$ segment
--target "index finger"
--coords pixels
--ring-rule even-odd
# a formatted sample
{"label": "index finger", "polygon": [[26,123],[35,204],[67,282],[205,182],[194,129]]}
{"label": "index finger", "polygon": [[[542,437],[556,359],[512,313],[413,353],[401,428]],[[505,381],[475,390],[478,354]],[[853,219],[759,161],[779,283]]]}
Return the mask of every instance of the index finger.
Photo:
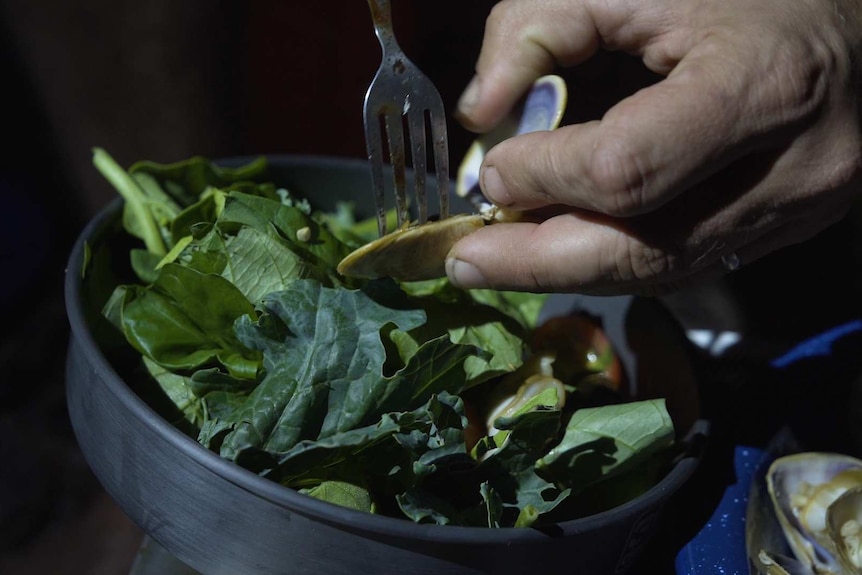
{"label": "index finger", "polygon": [[496,126],[535,80],[551,71],[556,64],[574,64],[589,58],[599,47],[599,37],[584,5],[581,1],[547,0],[529,2],[522,0],[502,0],[494,6],[487,20],[481,51],[476,67],[476,74],[459,101],[456,116],[465,127],[477,132],[485,132]]}
{"label": "index finger", "polygon": [[642,2],[631,0],[503,0],[494,6],[487,20],[481,53],[476,66],[476,74],[460,100],[456,115],[466,128],[483,133],[495,127],[536,79],[550,72],[555,65],[570,66],[588,60],[601,46],[644,56],[649,68],[657,72],[666,73],[676,61],[676,54],[688,42],[686,33],[682,33],[673,50],[649,51],[658,39],[675,33],[668,28],[679,16],[671,15],[672,11],[681,9],[678,3],[661,0]]}

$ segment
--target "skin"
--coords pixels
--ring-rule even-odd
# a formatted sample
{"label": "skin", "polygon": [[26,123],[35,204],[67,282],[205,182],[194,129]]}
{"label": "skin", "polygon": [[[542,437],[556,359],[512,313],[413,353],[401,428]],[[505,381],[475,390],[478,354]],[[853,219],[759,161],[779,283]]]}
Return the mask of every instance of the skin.
{"label": "skin", "polygon": [[447,274],[458,287],[605,294],[656,294],[728,272],[721,259],[735,253],[744,266],[779,248],[807,239],[845,216],[862,184],[862,126],[860,122],[860,63],[862,59],[862,0],[501,0],[490,13],[475,77],[463,95],[456,115],[465,127],[481,133],[494,127],[537,78],[559,66],[578,65],[601,49],[626,51],[664,78],[617,103],[599,120],[516,137],[499,144],[486,155],[480,178],[483,193],[497,205],[531,214],[529,221],[488,226],[457,243],[447,257]]}

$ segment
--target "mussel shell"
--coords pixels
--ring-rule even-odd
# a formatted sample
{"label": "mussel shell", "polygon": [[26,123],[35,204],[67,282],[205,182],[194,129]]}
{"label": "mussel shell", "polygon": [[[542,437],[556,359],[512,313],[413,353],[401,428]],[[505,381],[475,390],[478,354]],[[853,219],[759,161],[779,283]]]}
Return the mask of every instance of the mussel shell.
{"label": "mussel shell", "polygon": [[395,231],[363,246],[352,252],[338,264],[338,272],[345,276],[367,278],[391,277],[403,281],[417,281],[445,277],[445,258],[457,241],[484,226],[486,221],[480,215],[458,215],[436,222],[432,222]]}
{"label": "mussel shell", "polygon": [[800,520],[793,508],[793,500],[809,485],[818,486],[831,483],[840,474],[858,470],[862,473],[862,461],[851,457],[839,454],[806,452],[778,458],[772,464],[767,474],[767,486],[778,518],[784,531],[787,541],[797,558],[818,574],[831,574],[840,575],[844,573],[837,557],[834,543],[829,539],[828,534],[811,532]]}

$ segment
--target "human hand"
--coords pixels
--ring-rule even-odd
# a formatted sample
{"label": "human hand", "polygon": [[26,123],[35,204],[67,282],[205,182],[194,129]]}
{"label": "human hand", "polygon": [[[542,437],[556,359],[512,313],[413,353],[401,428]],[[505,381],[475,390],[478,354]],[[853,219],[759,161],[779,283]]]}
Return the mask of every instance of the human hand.
{"label": "human hand", "polygon": [[683,1],[673,0],[501,0],[490,13],[475,78],[459,104],[458,118],[469,128],[483,133],[496,125],[535,79],[557,66],[577,65],[602,48],[639,55],[648,68],[666,77],[616,104],[601,120],[515,137],[488,152],[480,175],[483,193],[496,204],[520,211],[553,212],[538,222],[500,223],[483,228],[458,242],[447,258],[447,273],[455,286],[598,294],[657,293],[726,272],[735,257],[745,265],[779,248],[805,240],[840,219],[847,212],[862,183],[862,127],[860,123],[860,60],[862,56],[862,0],[763,0]]}

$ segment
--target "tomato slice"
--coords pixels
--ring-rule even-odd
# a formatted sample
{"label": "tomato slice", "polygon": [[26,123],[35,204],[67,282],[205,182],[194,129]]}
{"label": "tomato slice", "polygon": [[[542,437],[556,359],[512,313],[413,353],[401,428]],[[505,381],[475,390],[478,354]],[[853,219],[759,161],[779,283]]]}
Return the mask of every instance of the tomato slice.
{"label": "tomato slice", "polygon": [[620,393],[625,393],[624,372],[620,361],[598,320],[590,315],[582,313],[575,313],[570,315],[551,318],[534,331],[532,343],[533,353],[550,352],[555,353],[554,375],[567,384],[576,384],[578,379],[591,374],[599,374],[604,375],[612,389]]}

